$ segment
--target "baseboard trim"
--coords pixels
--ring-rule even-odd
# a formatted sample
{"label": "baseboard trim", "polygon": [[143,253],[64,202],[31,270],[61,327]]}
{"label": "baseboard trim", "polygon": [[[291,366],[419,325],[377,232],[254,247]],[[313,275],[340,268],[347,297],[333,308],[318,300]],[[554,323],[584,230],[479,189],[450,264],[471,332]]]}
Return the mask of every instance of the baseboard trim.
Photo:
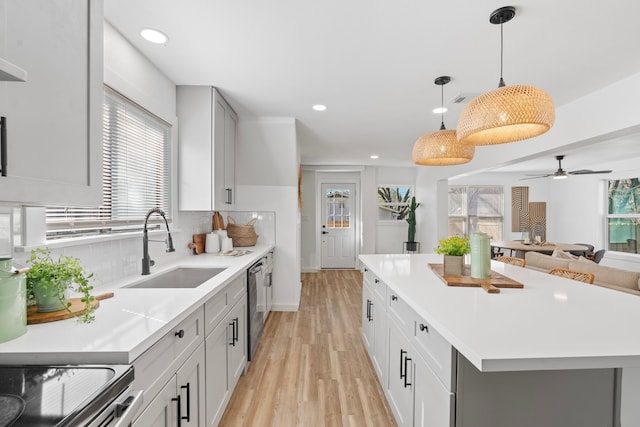
{"label": "baseboard trim", "polygon": [[272,307],[272,311],[273,311],[294,312],[299,310],[299,304],[273,304]]}

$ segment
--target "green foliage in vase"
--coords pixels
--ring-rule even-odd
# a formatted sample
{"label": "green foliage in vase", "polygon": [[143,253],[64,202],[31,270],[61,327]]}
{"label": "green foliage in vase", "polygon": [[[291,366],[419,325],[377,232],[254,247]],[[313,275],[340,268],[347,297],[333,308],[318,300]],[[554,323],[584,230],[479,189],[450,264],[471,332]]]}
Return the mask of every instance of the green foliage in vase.
{"label": "green foliage in vase", "polygon": [[439,246],[434,249],[436,253],[445,255],[450,256],[461,256],[470,253],[470,246],[469,239],[465,237],[459,236],[450,236],[452,237],[441,239],[439,241]]}
{"label": "green foliage in vase", "polygon": [[93,303],[96,298],[89,293],[94,288],[88,283],[94,274],[86,274],[78,259],[73,257],[62,255],[56,260],[52,259],[50,248],[42,249],[38,248],[31,251],[31,255],[28,261],[31,266],[26,274],[27,280],[27,296],[29,301],[34,301],[34,287],[36,286],[49,296],[57,298],[72,315],[69,308],[71,304],[66,297],[67,289],[81,294],[80,300],[85,304],[82,316],[73,315],[85,324],[95,320]]}
{"label": "green foliage in vase", "polygon": [[409,205],[408,214],[406,220],[409,225],[408,230],[408,242],[415,242],[416,226],[416,219],[415,214],[416,210],[420,205],[420,203],[416,203],[415,197],[411,197],[411,204]]}

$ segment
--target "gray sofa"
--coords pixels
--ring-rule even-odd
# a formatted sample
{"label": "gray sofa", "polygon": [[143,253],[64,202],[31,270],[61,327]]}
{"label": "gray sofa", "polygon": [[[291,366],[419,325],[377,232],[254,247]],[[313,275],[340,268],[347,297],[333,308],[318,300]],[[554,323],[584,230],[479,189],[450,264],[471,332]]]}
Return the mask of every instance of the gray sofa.
{"label": "gray sofa", "polygon": [[553,268],[560,267],[594,274],[594,285],[600,286],[636,295],[640,296],[640,272],[629,271],[600,265],[581,257],[577,259],[570,259],[543,254],[535,252],[529,252],[525,253],[526,268],[546,272]]}

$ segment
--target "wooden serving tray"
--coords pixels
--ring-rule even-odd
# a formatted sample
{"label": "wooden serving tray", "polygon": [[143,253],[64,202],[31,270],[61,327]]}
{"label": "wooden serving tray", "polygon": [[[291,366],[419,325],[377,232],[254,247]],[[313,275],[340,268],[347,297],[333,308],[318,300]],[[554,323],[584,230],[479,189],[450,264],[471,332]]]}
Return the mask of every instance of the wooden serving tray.
{"label": "wooden serving tray", "polygon": [[[66,309],[50,312],[38,312],[36,306],[31,306],[27,308],[27,324],[41,324],[71,318],[84,312],[84,302],[82,302],[80,298],[70,298],[71,306],[69,307],[69,311]],[[113,293],[107,293],[105,294],[97,295],[92,303],[94,308],[99,308],[99,301],[105,299],[113,297]]]}
{"label": "wooden serving tray", "polygon": [[470,277],[470,266],[465,266],[465,276],[454,276],[444,275],[444,268],[443,264],[429,264],[429,266],[434,273],[448,286],[471,287],[481,287],[488,293],[500,293],[500,288],[524,288],[523,284],[507,277],[492,270],[491,273],[491,277],[487,279],[481,279]]}

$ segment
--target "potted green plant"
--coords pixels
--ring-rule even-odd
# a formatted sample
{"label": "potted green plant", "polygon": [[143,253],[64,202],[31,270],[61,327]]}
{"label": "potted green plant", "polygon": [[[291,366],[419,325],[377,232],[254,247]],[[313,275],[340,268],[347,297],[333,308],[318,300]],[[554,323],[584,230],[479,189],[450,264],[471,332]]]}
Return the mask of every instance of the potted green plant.
{"label": "potted green plant", "polygon": [[407,252],[417,252],[417,242],[415,242],[416,226],[416,218],[415,214],[416,210],[420,205],[420,203],[416,203],[415,197],[411,197],[411,203],[409,206],[408,212],[406,220],[408,224],[408,238],[406,243],[405,241]]}
{"label": "potted green plant", "polygon": [[[28,262],[31,266],[27,272],[27,291],[28,301],[34,301],[39,312],[51,312],[65,309],[85,323],[91,322],[94,318],[94,307],[92,303],[96,298],[89,293],[94,288],[88,283],[94,274],[86,274],[78,259],[73,257],[62,255],[56,260],[51,256],[50,248],[42,249],[38,248],[31,251],[31,255]],[[76,316],[70,309],[69,294],[70,290],[81,294],[80,300],[84,305],[84,310],[80,316]]]}
{"label": "potted green plant", "polygon": [[450,236],[452,237],[439,239],[439,246],[435,250],[436,253],[444,255],[444,275],[461,276],[464,272],[464,256],[470,252],[470,245],[468,237],[456,236]]}

